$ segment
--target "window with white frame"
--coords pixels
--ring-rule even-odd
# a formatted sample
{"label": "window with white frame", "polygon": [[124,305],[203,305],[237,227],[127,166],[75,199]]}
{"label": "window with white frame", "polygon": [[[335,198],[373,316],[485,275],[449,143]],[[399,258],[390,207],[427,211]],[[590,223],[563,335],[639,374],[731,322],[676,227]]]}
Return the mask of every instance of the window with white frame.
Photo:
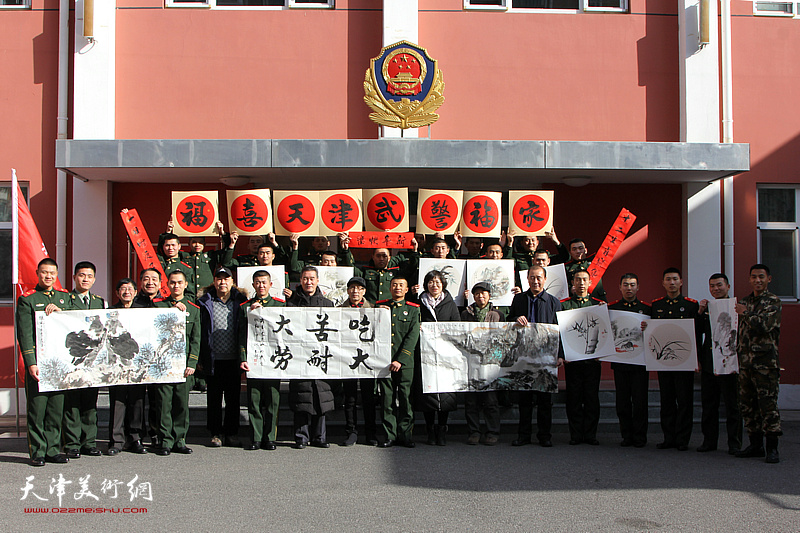
{"label": "window with white frame", "polygon": [[798,265],[798,238],[799,228],[798,205],[800,205],[800,186],[788,185],[760,185],[758,189],[758,252],[759,262],[765,264],[770,268],[772,279],[769,290],[784,299],[798,300],[798,285],[800,281],[800,265]]}
{"label": "window with white frame", "polygon": [[[12,210],[15,206],[12,205],[12,193],[11,182],[0,183],[0,301],[7,303],[11,301],[12,297]],[[26,200],[28,196],[28,184],[19,183],[22,193]]]}
{"label": "window with white frame", "polygon": [[27,9],[31,7],[31,0],[0,0],[0,9]]}
{"label": "window with white frame", "polygon": [[795,2],[791,2],[767,0],[753,0],[753,10],[754,14],[759,15],[774,16],[791,17],[797,14]]}
{"label": "window with white frame", "polygon": [[515,12],[522,12],[530,10],[561,10],[590,12],[594,11],[609,12],[626,12],[628,8],[628,0],[464,0],[464,8],[471,10],[499,10]]}
{"label": "window with white frame", "polygon": [[330,9],[334,7],[334,0],[166,0],[166,7],[200,8],[223,9],[269,9],[292,8],[317,8]]}

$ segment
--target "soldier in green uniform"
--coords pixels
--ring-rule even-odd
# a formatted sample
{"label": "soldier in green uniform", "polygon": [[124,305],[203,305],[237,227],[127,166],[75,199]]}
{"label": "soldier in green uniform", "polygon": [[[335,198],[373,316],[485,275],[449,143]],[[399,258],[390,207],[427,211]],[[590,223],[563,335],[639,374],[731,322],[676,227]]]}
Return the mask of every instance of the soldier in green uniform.
{"label": "soldier in green uniform", "polygon": [[[228,238],[224,238],[224,227],[221,221],[217,221],[216,228],[221,240],[220,250],[205,251],[205,237],[193,236],[189,244],[190,252],[179,251],[180,260],[192,268],[193,278],[192,284],[188,287],[188,291],[197,295],[200,289],[213,284],[213,274],[217,266],[229,266],[233,260],[233,251],[239,235],[235,231]],[[167,233],[172,233],[174,224],[171,218],[167,225]]]}
{"label": "soldier in green uniform", "polygon": [[[253,379],[247,378],[248,412],[251,429],[251,443],[244,445],[244,450],[276,450],[277,430],[280,396],[280,380],[264,379]],[[284,300],[270,297],[269,291],[272,286],[270,274],[264,270],[259,270],[253,276],[253,286],[257,295],[240,306],[239,331],[240,368],[247,373],[251,370],[247,360],[248,311],[261,307],[281,307],[286,306]]]}
{"label": "soldier in green uniform", "polygon": [[[660,401],[660,419],[665,441],[656,445],[658,449],[676,448],[680,451],[686,451],[691,437],[693,418],[693,405],[694,371],[658,371]],[[666,292],[666,297],[658,298],[651,303],[651,319],[678,319],[691,318],[695,320],[695,341],[698,346],[701,333],[700,324],[698,320],[699,306],[698,302],[681,294],[682,278],[680,271],[676,268],[667,268],[662,274],[662,284]]]}
{"label": "soldier in green uniform", "polygon": [[[570,437],[569,445],[576,445],[584,442],[591,445],[599,445],[596,436],[600,413],[599,388],[601,373],[601,363],[597,358],[566,362],[565,367],[566,395],[566,407]],[[561,301],[562,311],[600,305],[606,303],[589,295],[590,274],[585,270],[579,270],[574,273],[572,280],[572,296]]]}
{"label": "soldier in green uniform", "polygon": [[186,278],[187,282],[185,293],[186,297],[193,301],[196,299],[196,293],[191,289],[196,286],[194,274],[194,268],[183,260],[180,252],[181,244],[178,236],[171,233],[166,233],[159,236],[159,258],[162,268],[165,273],[170,273],[177,270],[183,272]]}
{"label": "soldier in green uniform", "polygon": [[[739,376],[741,411],[751,444],[735,456],[740,457],[762,457],[766,454],[766,463],[779,463],[778,439],[782,434],[779,411],[777,406],[780,372],[778,349],[781,320],[781,300],[767,289],[771,279],[770,270],[766,265],[756,264],[751,267],[749,281],[753,291],[735,306],[739,317],[738,352],[740,371]],[[766,435],[766,453],[763,446],[763,436]]]}
{"label": "soldier in green uniform", "polygon": [[288,253],[289,259],[288,270],[291,281],[299,281],[300,273],[305,266],[352,266],[352,256],[349,265],[347,256],[349,252],[348,248],[342,246],[342,242],[346,239],[349,243],[349,237],[347,233],[339,233],[339,237],[340,248],[338,253],[329,250],[330,242],[328,238],[324,236],[313,237],[311,249],[301,257],[299,254],[299,235],[295,233],[290,236],[290,245]]}
{"label": "soldier in green uniform", "polygon": [[67,307],[67,292],[55,287],[58,274],[57,264],[53,259],[45,258],[40,261],[37,267],[38,284],[34,289],[27,292],[18,298],[16,314],[17,336],[25,367],[27,371],[25,377],[28,445],[32,466],[43,466],[45,461],[59,464],[68,462],[68,458],[60,452],[64,397],[62,391],[46,392],[39,392],[39,370],[36,344],[35,311],[43,311],[48,314]]}
{"label": "soldier in green uniform", "polygon": [[[515,262],[515,270],[519,272],[523,271],[527,272],[530,267],[536,265],[541,266],[535,260],[535,255],[540,251],[544,251],[544,249],[539,247],[539,240],[537,236],[526,236],[516,237],[512,234],[507,250],[511,252],[511,256]],[[570,257],[566,247],[558,240],[554,229],[550,232],[546,232],[545,237],[553,241],[557,251],[556,255],[547,252],[551,262],[554,264],[559,264],[564,262]],[[501,236],[500,245],[504,246],[503,240]],[[514,246],[510,243],[517,244]]]}
{"label": "soldier in green uniform", "polygon": [[[568,285],[572,285],[572,277],[574,273],[580,270],[588,270],[596,254],[588,254],[584,241],[581,239],[574,239],[569,243],[568,252],[570,257],[569,261],[564,263],[567,277]],[[603,288],[602,279],[598,279],[591,293],[591,297],[606,301],[606,293]]]}
{"label": "soldier in green uniform", "polygon": [[[64,416],[62,434],[65,452],[68,458],[75,459],[80,458],[81,454],[89,456],[100,456],[101,453],[96,444],[97,430],[97,401],[99,388],[94,387],[64,391]],[[74,270],[74,289],[69,295],[69,301],[68,310],[106,309],[107,305],[104,299],[89,291],[95,283],[96,266],[90,262],[83,261],[76,264]]]}
{"label": "soldier in green uniform", "polygon": [[378,446],[386,449],[396,444],[411,448],[415,446],[412,436],[414,416],[411,400],[411,390],[414,371],[414,352],[420,335],[420,312],[419,305],[405,300],[409,289],[408,280],[398,275],[392,281],[390,286],[392,296],[391,300],[380,301],[376,304],[391,309],[392,348],[391,377],[378,380],[382,398],[383,423],[384,435]]}
{"label": "soldier in green uniform", "polygon": [[[249,253],[240,255],[233,259],[231,266],[238,267],[255,266],[258,264],[257,259],[257,249],[265,242],[263,237],[260,235],[251,235],[248,240],[248,249]],[[231,234],[231,239],[233,239],[235,232]],[[236,235],[238,239],[238,234],[236,234]],[[274,239],[274,234],[272,234]]]}
{"label": "soldier in green uniform", "polygon": [[[612,362],[611,366],[613,370],[616,393],[616,408],[622,440],[620,445],[624,447],[632,446],[641,447],[646,446],[648,423],[648,403],[649,373],[644,365],[639,365],[616,362]],[[620,291],[623,298],[608,305],[610,310],[626,311],[648,316],[652,313],[650,306],[638,300],[639,280],[635,273],[625,273],[620,280]]]}
{"label": "soldier in green uniform", "polygon": [[168,456],[171,451],[184,454],[192,453],[191,448],[187,447],[185,439],[189,428],[189,392],[192,388],[194,380],[193,376],[197,364],[200,345],[200,308],[185,295],[187,276],[180,270],[169,272],[168,279],[169,297],[155,301],[155,308],[177,308],[186,313],[186,346],[187,362],[184,374],[186,382],[161,384],[157,388],[158,403],[160,407],[159,432],[160,447],[155,450],[156,455]]}

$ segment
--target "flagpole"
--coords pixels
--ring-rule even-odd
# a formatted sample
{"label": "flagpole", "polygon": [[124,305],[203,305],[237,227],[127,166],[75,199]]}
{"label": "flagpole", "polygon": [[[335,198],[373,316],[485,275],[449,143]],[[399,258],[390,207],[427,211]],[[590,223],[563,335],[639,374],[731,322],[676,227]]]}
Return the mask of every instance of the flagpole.
{"label": "flagpole", "polygon": [[16,318],[17,296],[19,277],[18,266],[19,254],[18,252],[19,248],[18,213],[19,209],[18,200],[18,186],[16,170],[12,168],[12,280],[12,308],[13,312],[12,317],[14,336],[14,349],[13,354],[14,366],[16,413],[16,425],[17,437],[21,436],[20,414],[19,371],[19,352],[16,328]]}

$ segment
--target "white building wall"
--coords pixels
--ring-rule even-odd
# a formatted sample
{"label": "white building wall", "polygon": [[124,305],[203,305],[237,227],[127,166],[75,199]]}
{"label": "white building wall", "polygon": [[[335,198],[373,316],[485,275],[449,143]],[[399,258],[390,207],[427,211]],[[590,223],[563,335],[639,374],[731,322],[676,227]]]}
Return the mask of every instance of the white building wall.
{"label": "white building wall", "polygon": [[[383,0],[383,43],[384,47],[403,40],[418,44],[424,48],[424,44],[418,43],[418,0]],[[419,128],[410,128],[403,131],[399,128],[381,127],[383,138],[419,138]]]}

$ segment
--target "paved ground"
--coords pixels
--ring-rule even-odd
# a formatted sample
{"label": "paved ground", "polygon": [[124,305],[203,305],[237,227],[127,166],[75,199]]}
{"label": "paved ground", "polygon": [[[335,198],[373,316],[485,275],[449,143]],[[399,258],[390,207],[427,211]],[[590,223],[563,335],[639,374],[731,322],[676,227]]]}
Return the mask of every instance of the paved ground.
{"label": "paved ground", "polygon": [[[659,428],[651,426],[651,443],[644,449],[619,448],[616,433],[601,433],[601,447],[569,446],[563,430],[554,435],[554,448],[510,447],[511,435],[504,434],[499,447],[466,446],[461,435],[454,435],[446,448],[418,444],[417,449],[379,449],[360,445],[350,448],[293,450],[286,445],[273,452],[206,448],[204,436],[190,439],[195,452],[192,456],[139,456],[125,453],[117,457],[82,458],[63,466],[29,467],[24,439],[0,438],[0,523],[3,531],[129,531],[133,530],[210,531],[247,528],[274,531],[322,530],[419,531],[745,531],[772,532],[800,531],[800,421],[786,422],[779,465],[768,465],[759,459],[735,459],[723,451],[701,454],[694,451],[701,438],[696,426],[690,452],[655,450]],[[95,514],[53,513],[51,509],[80,507],[115,509],[120,513]],[[150,483],[152,502],[140,495],[131,503],[128,484],[137,475],[136,485]],[[99,500],[74,500],[82,477],[88,476],[88,488]],[[48,487],[61,476],[68,482],[61,505]],[[101,491],[103,480],[120,480],[118,499]],[[20,500],[29,475],[33,488],[24,501]],[[50,510],[45,514],[25,513],[32,506]],[[125,513],[130,507],[147,510],[136,514]],[[49,501],[37,501],[33,493]]]}

